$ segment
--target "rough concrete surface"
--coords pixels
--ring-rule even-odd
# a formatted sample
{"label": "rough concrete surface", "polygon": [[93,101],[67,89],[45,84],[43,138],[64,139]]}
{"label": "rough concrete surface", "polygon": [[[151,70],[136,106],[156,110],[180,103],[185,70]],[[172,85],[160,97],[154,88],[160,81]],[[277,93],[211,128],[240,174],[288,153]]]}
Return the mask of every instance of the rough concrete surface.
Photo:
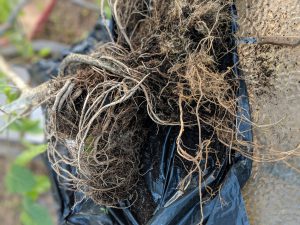
{"label": "rough concrete surface", "polygon": [[268,163],[254,162],[254,166],[252,176],[244,189],[244,196],[251,225],[300,225],[300,161],[299,157],[300,129],[300,45],[295,46],[276,44],[276,40],[283,40],[287,43],[300,39],[300,0],[237,0],[240,28],[239,37],[266,37],[275,42],[267,45],[241,44],[238,49],[240,57],[240,65],[247,82],[249,92],[251,99],[252,117],[254,124],[254,138],[257,145],[255,149],[256,155],[269,154],[283,156],[281,153],[295,150],[291,156],[277,162]]}

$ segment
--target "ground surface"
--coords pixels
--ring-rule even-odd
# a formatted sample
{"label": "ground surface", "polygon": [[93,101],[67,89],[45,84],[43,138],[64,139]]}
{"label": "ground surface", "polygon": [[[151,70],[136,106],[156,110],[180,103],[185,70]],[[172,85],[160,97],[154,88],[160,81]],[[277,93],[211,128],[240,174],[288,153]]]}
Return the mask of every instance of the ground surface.
{"label": "ground surface", "polygon": [[[241,66],[244,71],[251,97],[251,105],[254,122],[261,126],[254,126],[254,137],[256,142],[263,147],[263,151],[267,152],[276,150],[282,152],[294,149],[299,145],[300,133],[300,46],[293,47],[289,46],[263,45],[244,44],[239,47]],[[290,157],[285,160],[273,163],[254,163],[252,177],[244,189],[244,195],[248,213],[252,225],[295,225],[299,224],[300,212],[299,208],[300,198],[300,159],[296,157]],[[240,31],[239,35],[251,37],[272,36],[278,39],[284,37],[300,38],[300,0],[238,0],[237,2],[240,19]],[[269,124],[276,124],[272,126],[265,126]]]}

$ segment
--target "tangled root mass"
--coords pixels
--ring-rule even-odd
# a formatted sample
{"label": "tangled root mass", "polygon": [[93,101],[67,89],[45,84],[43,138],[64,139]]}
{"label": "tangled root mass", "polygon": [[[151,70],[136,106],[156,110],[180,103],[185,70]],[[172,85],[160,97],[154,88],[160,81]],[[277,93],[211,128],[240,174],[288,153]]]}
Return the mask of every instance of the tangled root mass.
{"label": "tangled root mass", "polygon": [[[178,154],[192,165],[188,174],[183,180],[181,185],[185,185],[185,179],[198,172],[201,180],[203,168],[200,162],[206,167],[208,155],[216,153],[216,141],[232,148],[239,146],[235,136],[236,94],[236,80],[230,68],[222,66],[229,48],[230,22],[228,1],[214,0],[160,0],[145,1],[135,0],[121,1],[110,1],[117,27],[117,35],[116,41],[99,46],[92,54],[86,56],[72,55],[66,58],[62,65],[61,73],[52,87],[57,94],[48,103],[49,120],[48,125],[49,141],[49,157],[56,172],[70,187],[83,192],[97,203],[112,206],[125,199],[134,200],[136,184],[140,176],[139,169],[139,161],[143,145],[149,131],[145,121],[151,121],[158,125],[177,126],[180,130],[176,141]],[[198,141],[193,152],[189,151],[182,139],[186,129],[195,129]],[[56,149],[57,143],[63,143],[67,148],[67,154]],[[73,175],[65,169],[65,165],[71,166],[77,172]]]}

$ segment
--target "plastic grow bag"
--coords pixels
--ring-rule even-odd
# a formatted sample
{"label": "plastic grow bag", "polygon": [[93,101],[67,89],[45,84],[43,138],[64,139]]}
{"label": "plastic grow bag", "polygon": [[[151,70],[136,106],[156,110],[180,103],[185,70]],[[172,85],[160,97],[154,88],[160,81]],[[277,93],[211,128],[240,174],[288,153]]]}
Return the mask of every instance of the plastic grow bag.
{"label": "plastic grow bag", "polygon": [[[147,188],[150,193],[156,208],[147,225],[190,225],[199,224],[201,217],[199,202],[199,190],[196,176],[192,179],[188,188],[184,193],[177,188],[179,182],[184,175],[184,169],[178,165],[177,161],[176,144],[175,140],[178,133],[177,128],[164,126],[159,128],[158,133],[153,126],[153,134],[149,135],[147,144],[142,161],[145,171],[147,171],[143,177]],[[201,189],[204,197],[209,195],[207,185],[213,189],[218,187],[218,193],[204,202],[203,207],[203,224],[210,225],[245,225],[249,224],[243,200],[241,193],[241,189],[250,176],[252,164],[251,160],[236,152],[230,157],[224,157],[219,167],[214,166],[216,161],[213,157],[209,158],[209,167],[204,172],[204,178]],[[119,203],[122,209],[111,208],[97,205],[90,199],[85,198],[82,193],[67,190],[60,186],[55,175],[46,159],[52,175],[53,189],[56,199],[60,206],[59,217],[59,223],[69,225],[140,225],[132,212],[128,202]],[[100,20],[87,39],[73,46],[70,50],[66,50],[60,59],[40,61],[32,67],[31,72],[33,74],[44,75],[44,80],[58,73],[57,69],[62,59],[71,52],[82,53],[86,53],[93,49],[96,43],[100,41],[106,41],[108,37]],[[239,101],[238,100],[239,110],[236,120],[237,132],[240,138],[246,141],[252,142],[252,136],[251,125],[246,121],[250,121],[250,112],[247,92],[245,83],[241,78],[238,91]],[[238,57],[236,49],[227,57],[228,64],[234,65],[234,71],[237,76],[241,76],[238,69]],[[229,150],[226,146],[219,145],[218,151],[223,153],[226,156]],[[186,138],[193,144],[193,131],[189,130]],[[234,19],[232,23],[232,30],[236,33],[237,25]],[[234,18],[236,17],[236,8],[232,6],[231,11]],[[73,172],[71,167],[66,169]],[[59,148],[64,148],[64,146],[56,146]]]}

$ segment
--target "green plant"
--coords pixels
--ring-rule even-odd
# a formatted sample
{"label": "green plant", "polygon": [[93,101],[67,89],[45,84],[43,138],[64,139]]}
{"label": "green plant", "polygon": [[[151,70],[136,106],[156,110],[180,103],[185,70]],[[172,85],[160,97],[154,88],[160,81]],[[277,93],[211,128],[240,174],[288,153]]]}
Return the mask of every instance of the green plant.
{"label": "green plant", "polygon": [[23,225],[37,225],[42,224],[47,225],[51,225],[53,224],[50,216],[46,208],[45,208],[37,202],[38,197],[45,192],[49,191],[50,186],[50,182],[47,176],[41,175],[35,175],[28,167],[28,166],[32,159],[45,151],[46,147],[45,145],[32,145],[27,143],[27,147],[15,160],[11,165],[9,170],[5,177],[5,185],[8,192],[20,195],[22,197],[21,214],[20,219]]}
{"label": "green plant", "polygon": [[[40,134],[42,131],[39,120],[35,120],[25,117],[17,120],[9,126],[9,129],[20,133],[20,141],[24,147],[24,149],[13,161],[5,177],[5,182],[6,190],[10,193],[20,195],[22,203],[20,209],[21,211],[20,216],[20,220],[23,225],[52,225],[53,223],[47,209],[45,208],[37,202],[41,194],[49,191],[51,185],[48,177],[44,175],[37,175],[31,170],[29,166],[33,159],[45,152],[47,145],[43,144],[34,144],[27,142],[24,138],[25,134]],[[11,86],[8,85],[8,82],[0,72],[0,93],[6,96],[6,102],[8,103],[12,102],[18,98],[19,92]]]}
{"label": "green plant", "polygon": [[12,10],[12,5],[16,3],[16,1],[15,0],[11,1],[7,0],[0,0],[0,23],[6,22],[7,19],[9,15],[11,10]]}
{"label": "green plant", "polygon": [[112,14],[110,5],[109,4],[109,0],[96,0],[96,4],[99,6],[101,6],[103,1],[103,7],[104,6],[103,10],[105,15],[107,19],[111,19],[112,18]]}
{"label": "green plant", "polygon": [[[50,54],[50,52],[49,48],[43,48],[40,50],[36,52],[34,50],[31,42],[26,36],[23,31],[23,29],[16,21],[11,28],[7,31],[5,33],[5,37],[7,37],[11,44],[13,44],[19,52],[20,56],[27,60],[34,61],[37,59],[41,58],[46,57]],[[6,23],[10,15],[10,14],[16,5],[17,5],[18,1],[14,0],[0,0],[0,24],[2,24]],[[22,13],[20,11],[17,16]]]}

